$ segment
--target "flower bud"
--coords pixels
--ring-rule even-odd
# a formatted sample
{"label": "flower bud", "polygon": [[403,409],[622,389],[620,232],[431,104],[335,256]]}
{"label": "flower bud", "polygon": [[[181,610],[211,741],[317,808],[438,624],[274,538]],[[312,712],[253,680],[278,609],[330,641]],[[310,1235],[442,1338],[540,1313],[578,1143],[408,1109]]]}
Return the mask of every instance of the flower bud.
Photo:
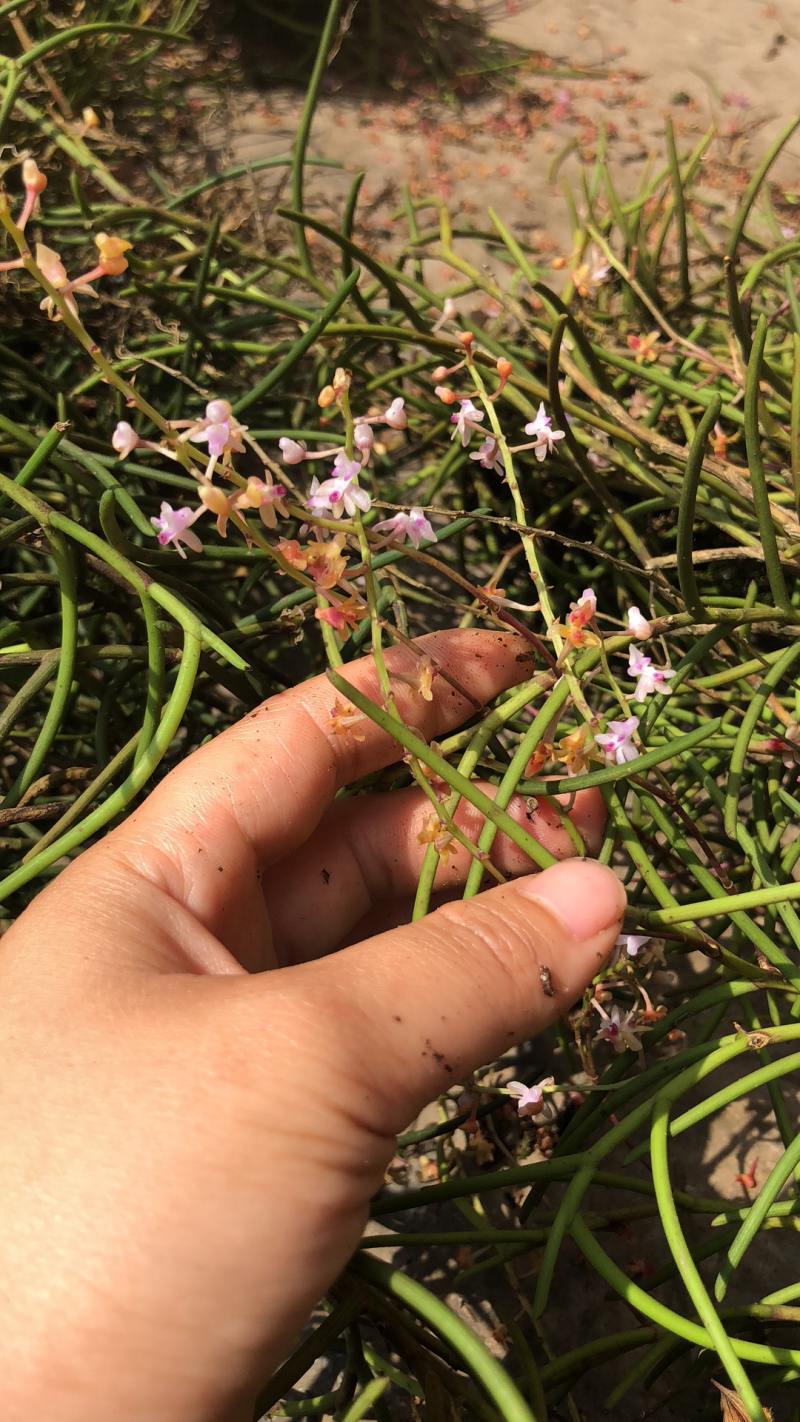
{"label": "flower bud", "polygon": [[111,438],[112,447],[121,459],[125,459],[140,442],[139,437],[131,425],[125,421],[118,421]]}
{"label": "flower bud", "polygon": [[48,180],[46,176],[38,167],[35,160],[28,158],[23,162],[22,173],[23,183],[26,190],[35,193],[40,193],[46,188]]}
{"label": "flower bud", "polygon": [[333,380],[333,390],[338,393],[349,390],[352,382],[352,373],[344,368],[340,367],[336,369]]}
{"label": "flower bud", "polygon": [[327,385],[320,391],[317,402],[319,407],[323,409],[330,407],[336,401],[336,391],[332,385]]}
{"label": "flower bud", "polygon": [[91,106],[86,106],[82,112],[82,121],[85,129],[88,130],[94,129],[100,126],[100,121],[95,111]]}
{"label": "flower bud", "polygon": [[448,367],[441,365],[436,367],[432,373],[432,377],[437,384],[446,379],[450,372]]}
{"label": "flower bud", "polygon": [[384,413],[383,418],[386,424],[391,428],[398,430],[402,430],[407,428],[408,421],[405,411],[405,403],[403,397],[396,397],[391,403]]}
{"label": "flower bud", "polygon": [[447,405],[451,405],[455,403],[458,398],[454,392],[445,386],[440,385],[435,387],[435,394],[441,401]]}
{"label": "flower bud", "polygon": [[502,357],[497,362],[497,371],[504,383],[506,382],[512,373],[513,367],[510,361]]}
{"label": "flower bud", "polygon": [[563,256],[556,256],[551,262],[551,270],[563,270],[567,264],[567,259]]}
{"label": "flower bud", "polygon": [[457,338],[460,344],[469,350],[474,341],[474,334],[470,331],[464,331],[458,334]]}
{"label": "flower bud", "polygon": [[371,451],[374,444],[374,434],[372,428],[367,424],[362,422],[355,425],[354,430],[354,442],[356,446],[362,453]]}
{"label": "flower bud", "polygon": [[279,445],[282,457],[284,462],[289,465],[298,464],[304,461],[306,457],[306,450],[303,444],[287,437],[282,437],[279,441]]}
{"label": "flower bud", "polygon": [[205,411],[205,416],[208,421],[213,424],[223,423],[230,418],[233,412],[229,401],[222,399],[215,399],[207,403]]}

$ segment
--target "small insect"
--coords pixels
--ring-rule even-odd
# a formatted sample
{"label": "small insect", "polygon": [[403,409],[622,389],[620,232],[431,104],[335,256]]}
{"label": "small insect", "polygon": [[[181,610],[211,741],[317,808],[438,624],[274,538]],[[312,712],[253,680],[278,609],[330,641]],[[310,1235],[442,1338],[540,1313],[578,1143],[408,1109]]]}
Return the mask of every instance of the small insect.
{"label": "small insect", "polygon": [[553,986],[551,972],[548,966],[544,964],[540,966],[540,977],[545,995],[551,997],[555,995],[555,989]]}

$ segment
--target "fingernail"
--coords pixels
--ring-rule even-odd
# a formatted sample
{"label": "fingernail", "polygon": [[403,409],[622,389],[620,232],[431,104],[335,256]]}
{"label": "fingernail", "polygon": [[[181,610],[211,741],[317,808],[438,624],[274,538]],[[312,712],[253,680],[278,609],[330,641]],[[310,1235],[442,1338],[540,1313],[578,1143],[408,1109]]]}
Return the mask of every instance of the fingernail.
{"label": "fingernail", "polygon": [[621,921],[627,901],[623,886],[611,869],[594,861],[573,859],[559,863],[538,874],[529,876],[517,881],[519,892],[529,899],[543,904],[560,918],[577,941],[586,941]]}

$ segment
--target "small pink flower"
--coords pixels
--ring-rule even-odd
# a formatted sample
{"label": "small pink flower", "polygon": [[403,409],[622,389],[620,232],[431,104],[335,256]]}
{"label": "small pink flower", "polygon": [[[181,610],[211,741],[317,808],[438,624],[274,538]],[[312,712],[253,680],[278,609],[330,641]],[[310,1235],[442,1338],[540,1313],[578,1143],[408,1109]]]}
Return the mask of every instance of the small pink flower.
{"label": "small pink flower", "polygon": [[647,696],[659,691],[663,694],[671,694],[672,689],[667,683],[675,674],[674,669],[653,666],[652,659],[642,654],[637,647],[631,646],[629,652],[628,674],[633,678],[638,678],[633,698],[640,703],[644,702]]}
{"label": "small pink flower", "polygon": [[220,458],[227,447],[230,437],[230,428],[228,422],[224,421],[208,425],[205,430],[195,437],[197,441],[207,443],[210,456],[216,459]]}
{"label": "small pink flower", "polygon": [[492,436],[487,436],[479,450],[470,453],[469,458],[480,463],[483,468],[492,470],[502,475],[504,471],[504,466],[498,440]]}
{"label": "small pink flower", "polygon": [[552,421],[551,417],[546,414],[544,403],[542,402],[533,421],[529,422],[524,428],[526,433],[533,438],[537,438],[550,430]]}
{"label": "small pink flower", "polygon": [[543,1103],[543,1091],[541,1085],[537,1084],[530,1087],[520,1082],[512,1081],[507,1084],[507,1091],[517,1102],[517,1110],[520,1117],[533,1117],[541,1111]]}
{"label": "small pink flower", "polygon": [[536,442],[535,453],[538,460],[543,461],[548,453],[552,453],[558,442],[565,437],[565,432],[551,429],[551,417],[546,415],[544,404],[540,403],[539,409],[535,418],[525,426],[525,433],[532,437]]}
{"label": "small pink flower", "polygon": [[111,438],[111,445],[121,460],[126,458],[140,443],[139,436],[127,421],[118,421]]}
{"label": "small pink flower", "polygon": [[629,957],[633,957],[637,956],[641,949],[650,942],[650,935],[640,935],[631,934],[627,935],[622,935],[616,940],[617,946],[623,948]]}
{"label": "small pink flower", "polygon": [[651,637],[652,633],[652,629],[651,625],[636,606],[631,606],[628,610],[628,630],[639,640],[645,640]]}
{"label": "small pink flower", "polygon": [[282,437],[279,441],[279,445],[284,463],[291,465],[299,464],[305,460],[307,456],[307,451],[305,445],[290,438],[286,437]]}
{"label": "small pink flower", "polygon": [[622,721],[610,721],[606,733],[595,734],[595,741],[605,753],[607,758],[619,765],[625,764],[637,759],[639,753],[633,743],[632,737],[639,727],[639,718],[634,716]]}
{"label": "small pink flower", "polygon": [[462,399],[460,403],[459,413],[452,416],[451,421],[455,427],[451,438],[460,437],[462,447],[466,447],[470,440],[473,432],[484,418],[484,412],[478,410],[470,399]]}
{"label": "small pink flower", "polygon": [[204,511],[203,507],[193,510],[187,506],[175,510],[166,502],[162,502],[159,517],[151,517],[150,522],[158,530],[158,542],[163,548],[172,543],[181,557],[185,558],[182,543],[194,551],[202,552],[202,545],[197,535],[191,531],[190,526]]}
{"label": "small pink flower", "polygon": [[610,1043],[616,1053],[620,1054],[629,1048],[642,1056],[644,1050],[638,1035],[646,1028],[636,1023],[636,1013],[632,1010],[622,1014],[618,1006],[614,1005],[609,1016],[595,998],[593,1005],[605,1019],[594,1039],[596,1041],[602,1040]]}
{"label": "small pink flower", "polygon": [[438,536],[420,507],[412,507],[410,512],[400,511],[392,517],[375,524],[374,531],[378,532],[387,531],[389,541],[400,541],[407,537],[417,550],[422,541],[435,542]]}
{"label": "small pink flower", "polygon": [[209,453],[209,468],[206,473],[206,478],[210,477],[215,461],[227,453],[244,451],[241,435],[247,427],[239,425],[234,416],[229,401],[222,399],[214,399],[207,403],[204,419],[191,423],[183,439],[187,438],[193,443],[207,444]]}
{"label": "small pink flower", "polygon": [[334,476],[343,479],[349,483],[355,481],[358,477],[361,471],[361,466],[358,461],[349,459],[344,452],[339,452],[334,459]]}
{"label": "small pink flower", "polygon": [[407,416],[405,412],[405,403],[403,397],[396,397],[391,403],[384,413],[382,418],[385,423],[395,430],[403,430],[407,428]]}
{"label": "small pink flower", "polygon": [[366,491],[358,487],[356,482],[362,466],[357,461],[349,460],[344,453],[339,453],[334,462],[335,476],[320,484],[315,478],[312,482],[310,493],[306,503],[306,507],[319,514],[330,513],[333,518],[340,518],[344,509],[349,516],[354,517],[357,509],[367,512],[371,506],[371,499]]}

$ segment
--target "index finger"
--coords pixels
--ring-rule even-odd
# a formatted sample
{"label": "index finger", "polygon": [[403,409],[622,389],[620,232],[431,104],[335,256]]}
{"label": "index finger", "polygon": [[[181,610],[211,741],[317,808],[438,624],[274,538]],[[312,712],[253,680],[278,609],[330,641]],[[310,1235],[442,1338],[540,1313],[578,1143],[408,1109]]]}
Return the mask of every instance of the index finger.
{"label": "index finger", "polygon": [[[323,675],[272,698],[196,753],[170,774],[121,830],[130,846],[136,839],[139,863],[156,837],[161,867],[165,852],[196,867],[198,848],[212,847],[221,864],[246,848],[262,866],[273,862],[305,842],[340,787],[393,763],[398,757],[397,741],[365,717],[342,733],[331,720],[337,694]],[[434,676],[429,702],[398,677],[414,675],[420,663],[415,652],[401,644],[385,649],[385,659],[401,718],[428,740],[452,730],[498,694],[530,676],[534,665],[528,643],[516,633],[458,629],[433,633],[419,639],[417,646],[436,668],[451,675],[473,700],[469,700],[441,675]],[[371,656],[347,665],[347,679],[377,703],[381,698],[376,666]]]}

